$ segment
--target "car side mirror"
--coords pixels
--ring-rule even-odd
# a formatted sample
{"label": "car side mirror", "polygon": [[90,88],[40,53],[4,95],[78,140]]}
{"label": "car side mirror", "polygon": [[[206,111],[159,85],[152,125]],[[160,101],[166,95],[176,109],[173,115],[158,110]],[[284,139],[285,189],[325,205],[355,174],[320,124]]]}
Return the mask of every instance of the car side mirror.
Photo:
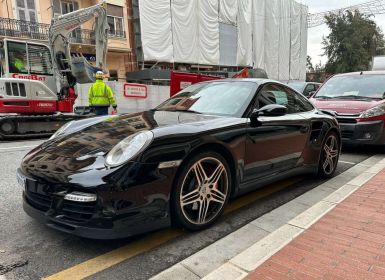
{"label": "car side mirror", "polygon": [[277,104],[270,104],[258,109],[254,109],[250,117],[251,122],[251,126],[254,127],[260,126],[261,123],[259,122],[258,118],[261,116],[277,117],[286,115],[288,111],[287,107]]}

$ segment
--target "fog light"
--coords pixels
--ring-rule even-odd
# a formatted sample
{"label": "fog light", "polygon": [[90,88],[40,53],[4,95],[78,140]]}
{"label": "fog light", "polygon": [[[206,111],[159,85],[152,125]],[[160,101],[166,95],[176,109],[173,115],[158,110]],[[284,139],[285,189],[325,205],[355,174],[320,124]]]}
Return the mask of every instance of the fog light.
{"label": "fog light", "polygon": [[373,137],[372,133],[367,132],[366,134],[365,132],[363,136],[365,137],[363,138],[369,140],[373,138]]}
{"label": "fog light", "polygon": [[73,193],[66,194],[64,198],[65,200],[81,202],[93,202],[97,200],[97,198],[96,194],[85,193],[81,192],[71,192]]}

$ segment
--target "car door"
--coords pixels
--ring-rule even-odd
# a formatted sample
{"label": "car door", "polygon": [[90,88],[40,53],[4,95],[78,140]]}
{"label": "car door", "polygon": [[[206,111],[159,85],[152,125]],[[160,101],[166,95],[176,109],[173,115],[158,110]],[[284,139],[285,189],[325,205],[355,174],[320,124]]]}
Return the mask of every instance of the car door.
{"label": "car door", "polygon": [[309,134],[309,130],[310,123],[305,117],[301,116],[296,104],[296,93],[288,88],[278,84],[271,83],[266,85],[258,92],[257,97],[256,107],[261,108],[266,105],[273,104],[278,104],[286,106],[288,110],[288,114],[277,117],[271,117],[263,116],[259,117],[260,126],[252,127],[249,122],[247,128],[247,137],[245,151],[244,182],[251,181],[263,177],[294,168],[300,163],[301,155],[305,147]]}

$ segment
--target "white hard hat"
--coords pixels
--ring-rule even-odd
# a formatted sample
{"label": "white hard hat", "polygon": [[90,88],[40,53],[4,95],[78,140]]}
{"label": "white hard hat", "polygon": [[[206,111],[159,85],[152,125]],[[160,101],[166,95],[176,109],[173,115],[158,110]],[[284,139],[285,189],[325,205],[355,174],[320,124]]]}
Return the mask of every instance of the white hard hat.
{"label": "white hard hat", "polygon": [[105,74],[101,71],[97,71],[95,75],[95,78],[98,79],[103,79],[104,75]]}

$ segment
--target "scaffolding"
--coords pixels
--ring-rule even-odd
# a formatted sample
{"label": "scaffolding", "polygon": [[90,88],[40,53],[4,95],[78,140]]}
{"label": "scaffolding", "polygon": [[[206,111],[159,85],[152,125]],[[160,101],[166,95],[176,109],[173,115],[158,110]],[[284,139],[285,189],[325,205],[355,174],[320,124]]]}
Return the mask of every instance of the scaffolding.
{"label": "scaffolding", "polygon": [[308,28],[319,26],[325,23],[325,16],[327,16],[333,14],[338,14],[347,11],[358,11],[363,14],[368,15],[372,15],[385,14],[385,0],[374,0],[372,1],[367,2],[360,4],[351,6],[339,9],[332,10],[318,13],[310,14],[308,16]]}

